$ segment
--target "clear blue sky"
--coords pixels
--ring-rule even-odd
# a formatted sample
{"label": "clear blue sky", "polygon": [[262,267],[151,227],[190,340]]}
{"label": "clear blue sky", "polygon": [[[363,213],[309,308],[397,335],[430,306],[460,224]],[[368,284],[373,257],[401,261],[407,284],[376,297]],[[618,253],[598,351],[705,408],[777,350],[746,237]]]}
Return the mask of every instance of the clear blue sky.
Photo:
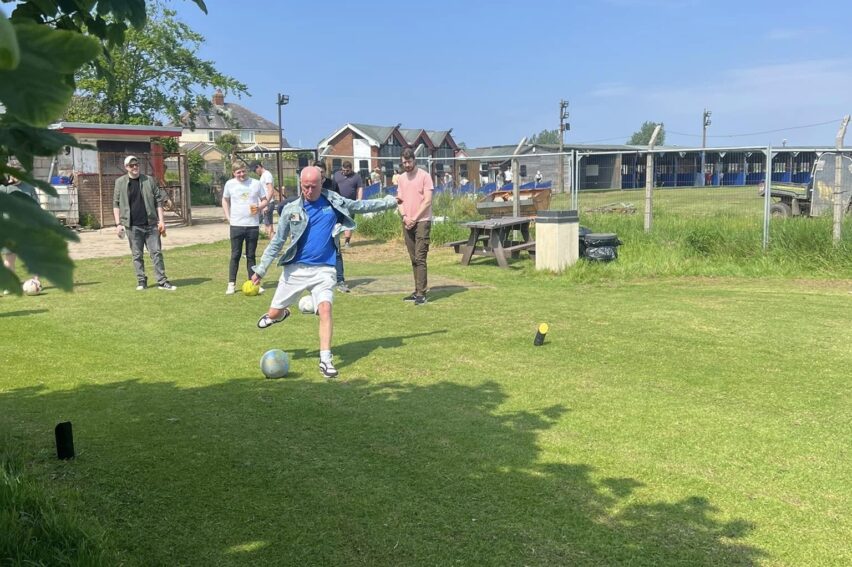
{"label": "clear blue sky", "polygon": [[[267,0],[205,0],[210,14],[205,16],[191,1],[172,1],[182,19],[207,38],[199,55],[215,62],[219,70],[248,84],[250,96],[235,101],[277,123],[276,92],[290,94],[290,104],[284,107],[284,131],[291,144],[309,147],[347,122],[440,130],[452,128],[454,138],[470,147],[517,143],[523,136],[558,127],[559,99],[570,100],[570,128],[565,143],[622,143],[647,120],[666,124],[666,144],[700,146],[702,110],[712,110],[707,145],[781,144],[833,146],[842,115],[852,112],[852,53],[848,50],[852,4],[847,0],[823,0],[819,3],[752,0],[706,2],[695,0],[532,0],[526,2],[495,0],[432,0],[428,2],[362,1],[299,2]],[[829,121],[821,126],[795,128]]]}

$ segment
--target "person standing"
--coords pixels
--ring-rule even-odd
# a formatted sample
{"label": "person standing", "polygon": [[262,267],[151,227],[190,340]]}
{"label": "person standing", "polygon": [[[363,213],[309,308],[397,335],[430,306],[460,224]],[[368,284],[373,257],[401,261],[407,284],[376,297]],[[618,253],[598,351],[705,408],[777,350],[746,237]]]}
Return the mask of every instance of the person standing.
{"label": "person standing", "polygon": [[147,248],[152,262],[159,289],[172,292],[177,288],[170,283],[165,273],[164,262],[162,252],[161,235],[165,235],[164,213],[163,204],[167,197],[152,177],[140,173],[140,165],[137,156],[129,155],[123,160],[127,174],[117,178],[114,186],[113,211],[117,234],[122,238],[127,235],[137,279],[137,292],[147,289],[147,279],[144,268],[143,251]]}
{"label": "person standing", "polygon": [[276,234],[265,250],[259,265],[255,266],[252,281],[258,283],[281,252],[279,263],[283,268],[270,308],[257,322],[258,328],[265,329],[290,317],[289,306],[298,301],[304,291],[309,290],[319,319],[320,371],[325,378],[335,378],[339,374],[333,363],[331,348],[333,329],[332,307],[334,295],[336,250],[339,241],[335,237],[341,228],[355,229],[353,214],[386,210],[398,205],[402,201],[392,196],[366,201],[351,200],[322,188],[322,175],[319,167],[309,166],[301,171],[301,198],[284,206]]}
{"label": "person standing", "polygon": [[414,151],[407,147],[402,153],[403,172],[399,178],[398,195],[402,201],[399,210],[402,216],[403,232],[406,246],[412,263],[415,288],[414,293],[402,299],[406,301],[413,301],[415,305],[424,305],[428,302],[425,294],[427,290],[427,258],[430,242],[432,210],[433,183],[430,175],[424,170],[417,167]]}
{"label": "person standing", "polygon": [[[340,248],[339,233],[336,236],[336,262],[335,266],[336,274],[336,288],[339,292],[348,293],[351,291],[345,281],[343,258],[342,252]],[[323,161],[319,161],[314,164],[320,170],[321,176],[321,189],[326,192],[332,190],[334,185],[331,179],[326,176],[326,166]]]}
{"label": "person standing", "polygon": [[[347,199],[361,201],[363,196],[363,182],[360,174],[354,171],[352,163],[349,160],[342,162],[341,169],[334,173],[332,180],[334,187],[334,191],[338,192],[341,196]],[[344,248],[350,248],[351,230],[344,231]]]}
{"label": "person standing", "polygon": [[[267,197],[259,181],[248,177],[246,164],[241,160],[233,160],[232,165],[233,178],[226,182],[223,192],[222,205],[224,214],[230,225],[231,251],[229,269],[229,279],[225,294],[232,296],[235,292],[235,285],[240,259],[243,253],[243,245],[245,245],[246,266],[249,280],[254,274],[252,267],[256,262],[256,252],[259,235],[259,226],[258,213],[267,203]],[[259,293],[266,291],[261,287]]]}
{"label": "person standing", "polygon": [[263,163],[256,161],[251,164],[251,168],[259,177],[260,184],[265,193],[267,200],[267,204],[261,210],[261,216],[264,227],[264,231],[268,238],[272,237],[274,231],[273,216],[275,211],[277,192],[274,185],[274,180],[271,172],[264,168]]}
{"label": "person standing", "polygon": [[536,187],[540,184],[541,184],[543,177],[539,169],[538,171],[537,169],[534,179]]}

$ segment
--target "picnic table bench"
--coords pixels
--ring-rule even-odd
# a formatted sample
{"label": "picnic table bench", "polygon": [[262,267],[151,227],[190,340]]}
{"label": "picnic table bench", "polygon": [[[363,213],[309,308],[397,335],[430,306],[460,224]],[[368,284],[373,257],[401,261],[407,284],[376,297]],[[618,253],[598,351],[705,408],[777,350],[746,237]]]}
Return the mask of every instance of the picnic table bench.
{"label": "picnic table bench", "polygon": [[[456,252],[462,254],[461,265],[469,265],[473,255],[481,255],[495,258],[500,267],[508,268],[507,254],[516,259],[521,251],[526,251],[533,256],[535,252],[535,241],[530,239],[530,226],[532,219],[524,217],[502,217],[478,221],[463,223],[470,231],[469,238],[465,240],[448,243],[447,246],[452,246]],[[517,241],[511,239],[513,231],[519,231],[521,235],[521,240]]]}

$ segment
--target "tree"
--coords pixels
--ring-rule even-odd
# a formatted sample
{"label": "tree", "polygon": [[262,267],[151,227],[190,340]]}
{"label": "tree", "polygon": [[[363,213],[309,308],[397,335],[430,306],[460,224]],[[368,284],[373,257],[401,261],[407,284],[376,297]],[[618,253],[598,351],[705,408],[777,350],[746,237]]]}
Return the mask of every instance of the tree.
{"label": "tree", "polygon": [[549,130],[545,129],[537,134],[533,134],[529,139],[529,143],[536,144],[559,145],[559,130],[557,129]]}
{"label": "tree", "polygon": [[[145,0],[101,0],[96,3],[90,0],[60,1],[30,0],[0,0],[4,4],[14,4],[9,17],[0,9],[0,104],[4,109],[0,118],[0,183],[9,175],[35,185],[52,195],[57,194],[49,184],[32,176],[34,156],[53,156],[64,146],[83,147],[73,137],[47,129],[48,125],[63,115],[75,91],[75,73],[84,65],[95,60],[102,54],[121,45],[128,27],[142,28],[147,20]],[[44,276],[61,289],[70,290],[73,284],[73,264],[68,255],[67,242],[77,240],[76,236],[30,199],[17,194],[0,194],[0,246],[18,255],[30,270]],[[20,280],[5,267],[0,266],[0,287],[21,294]],[[205,12],[204,0],[193,0]],[[107,83],[113,80],[108,71],[103,70]],[[13,155],[18,163],[9,161]]]}
{"label": "tree", "polygon": [[[657,125],[655,122],[645,121],[639,131],[635,132],[626,143],[629,145],[636,145],[647,146],[650,142],[651,137]],[[665,132],[663,123],[660,123],[660,131],[655,143],[657,145],[663,145],[665,140]]]}
{"label": "tree", "polygon": [[77,74],[78,97],[83,101],[68,107],[67,119],[75,121],[99,121],[122,124],[152,124],[165,117],[178,124],[182,113],[209,109],[211,105],[209,97],[195,93],[220,88],[225,91],[247,94],[246,85],[218,71],[213,62],[200,59],[196,53],[206,39],[176,18],[176,12],[155,1],[151,6],[151,12],[143,29],[129,29],[123,44],[109,49],[98,59],[97,64],[83,67]]}

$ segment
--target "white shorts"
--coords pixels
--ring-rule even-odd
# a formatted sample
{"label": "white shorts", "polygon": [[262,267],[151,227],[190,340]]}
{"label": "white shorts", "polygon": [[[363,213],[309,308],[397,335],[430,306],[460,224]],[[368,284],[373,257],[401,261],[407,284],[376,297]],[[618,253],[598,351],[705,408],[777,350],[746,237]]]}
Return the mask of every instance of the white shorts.
{"label": "white shorts", "polygon": [[315,307],[324,302],[333,303],[333,290],[336,283],[336,270],[334,266],[323,266],[300,264],[286,264],[284,268],[270,306],[276,309],[282,309],[297,302],[304,291],[310,290]]}

